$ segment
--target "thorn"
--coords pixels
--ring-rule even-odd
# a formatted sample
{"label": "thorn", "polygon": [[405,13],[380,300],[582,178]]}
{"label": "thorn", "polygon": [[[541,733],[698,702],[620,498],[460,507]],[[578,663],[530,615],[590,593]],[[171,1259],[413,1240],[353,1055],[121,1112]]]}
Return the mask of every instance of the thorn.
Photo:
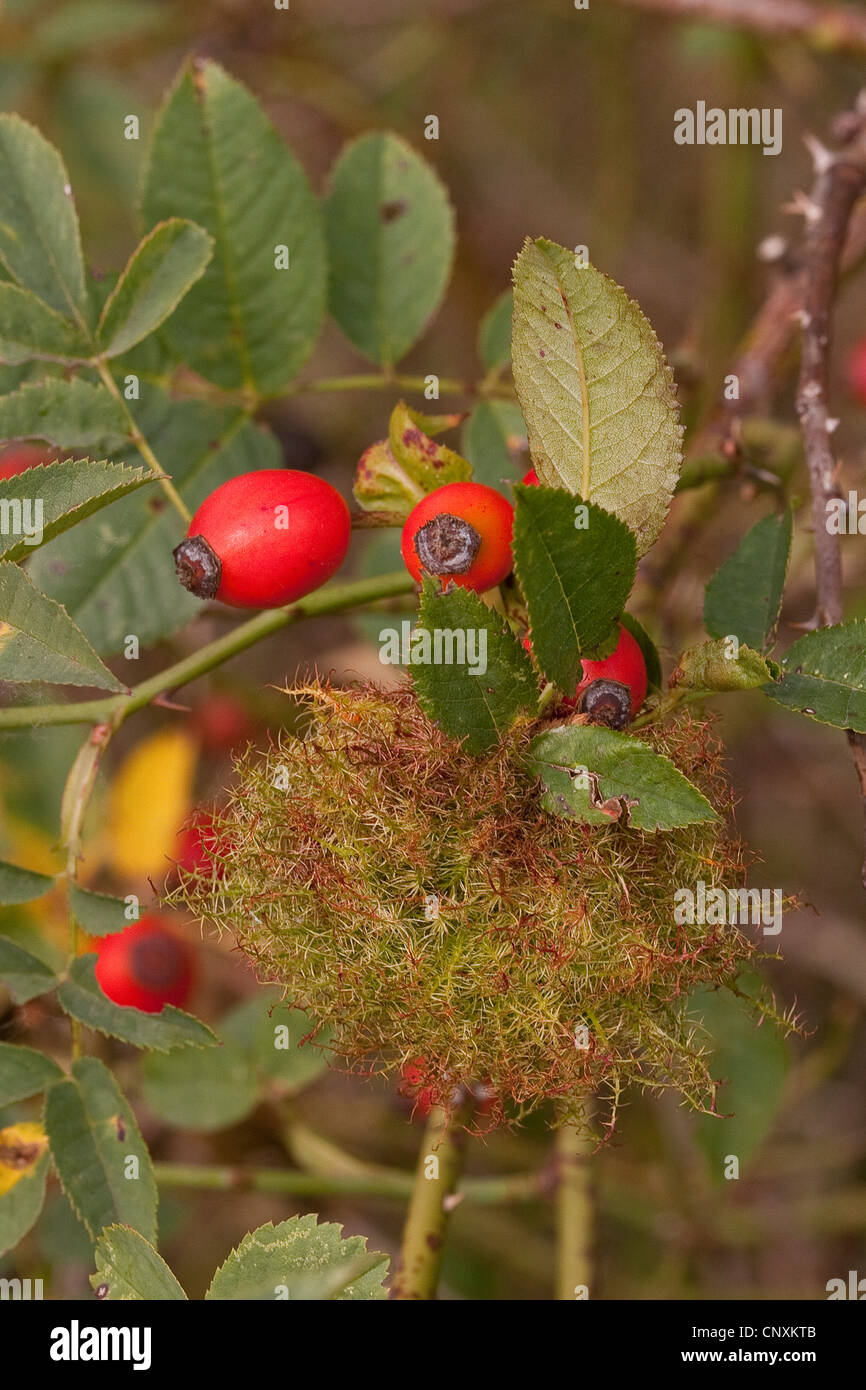
{"label": "thorn", "polygon": [[832,434],[838,427],[840,423],[840,419],[838,418],[828,417],[825,423],[825,427],[828,434]]}
{"label": "thorn", "polygon": [[191,706],[179,703],[172,700],[164,693],[159,693],[151,702],[151,704],[159,707],[181,712],[190,712]]}
{"label": "thorn", "polygon": [[835,162],[835,156],[812,134],[806,133],[803,138],[807,149],[811,156],[816,173],[820,175],[826,172]]}
{"label": "thorn", "polygon": [[791,201],[783,206],[782,211],[794,215],[802,215],[808,223],[813,224],[821,220],[823,214],[821,208],[803,192],[798,190]]}
{"label": "thorn", "polygon": [[450,1214],[464,1199],[464,1192],[455,1192],[446,1196],[443,1201],[443,1211]]}

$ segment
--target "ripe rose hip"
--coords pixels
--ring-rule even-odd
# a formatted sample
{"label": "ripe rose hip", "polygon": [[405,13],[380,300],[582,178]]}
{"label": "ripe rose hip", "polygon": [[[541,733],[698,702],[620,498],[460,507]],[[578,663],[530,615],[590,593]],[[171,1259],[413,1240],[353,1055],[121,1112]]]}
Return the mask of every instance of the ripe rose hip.
{"label": "ripe rose hip", "polygon": [[[581,698],[593,682],[602,681],[609,684],[618,683],[627,687],[631,694],[631,718],[635,717],[646,699],[648,683],[646,665],[640,646],[631,632],[625,626],[620,625],[618,643],[611,655],[599,661],[583,660],[582,665],[582,677],[573,698],[566,703],[580,705]],[[596,693],[604,696],[604,690]]]}
{"label": "ripe rose hip", "polygon": [[227,751],[251,736],[254,730],[254,722],[247,708],[232,695],[221,692],[213,692],[193,713],[192,722],[194,730],[198,735],[204,748],[209,752],[219,753]]}
{"label": "ripe rose hip", "polygon": [[352,529],[347,503],[327,481],[303,471],[278,469],[242,474],[221,485],[204,501],[192,519],[186,538],[174,551],[177,576],[186,589],[204,599],[215,599],[240,608],[274,608],[296,601],[324,584],[344,562]]}
{"label": "ripe rose hip", "polygon": [[0,450],[0,479],[10,478],[36,466],[50,463],[55,460],[55,455],[44,448],[30,443],[14,443]]}
{"label": "ripe rose hip", "polygon": [[404,563],[414,579],[421,581],[423,571],[462,586],[482,593],[500,583],[513,569],[511,546],[514,513],[512,505],[495,489],[472,481],[444,485],[419,501],[409,514],[403,529],[401,546]]}
{"label": "ripe rose hip", "polygon": [[524,476],[521,481],[523,485],[532,486],[540,486],[540,481],[533,466],[531,467]]}
{"label": "ripe rose hip", "polygon": [[102,938],[97,945],[98,957],[95,969],[96,978],[104,994],[115,1003],[136,1008],[149,1013],[159,1012],[166,1003],[179,1007],[185,1003],[191,988],[193,973],[193,954],[189,946],[170,931],[155,916],[145,916],[121,932]]}

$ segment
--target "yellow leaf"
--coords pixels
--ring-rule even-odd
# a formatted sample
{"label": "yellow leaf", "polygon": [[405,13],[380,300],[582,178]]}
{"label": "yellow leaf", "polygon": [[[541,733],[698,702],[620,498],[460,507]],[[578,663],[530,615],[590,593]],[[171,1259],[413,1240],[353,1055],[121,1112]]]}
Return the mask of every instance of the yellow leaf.
{"label": "yellow leaf", "polygon": [[9,1192],[21,1178],[33,1176],[40,1158],[48,1147],[48,1140],[43,1125],[33,1122],[22,1122],[0,1130],[0,1197]]}
{"label": "yellow leaf", "polygon": [[130,753],[116,775],[109,799],[107,860],[120,878],[136,878],[163,874],[178,851],[177,833],[191,806],[197,748],[195,740],[183,730],[161,731],[145,739]]}

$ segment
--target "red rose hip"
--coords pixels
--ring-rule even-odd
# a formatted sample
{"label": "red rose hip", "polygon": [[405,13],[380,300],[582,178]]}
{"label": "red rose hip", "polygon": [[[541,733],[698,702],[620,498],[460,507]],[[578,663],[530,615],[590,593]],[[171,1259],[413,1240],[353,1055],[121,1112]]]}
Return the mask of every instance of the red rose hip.
{"label": "red rose hip", "polygon": [[115,1003],[151,1013],[159,1012],[166,1003],[180,1007],[185,1003],[191,988],[193,973],[193,954],[189,946],[170,931],[155,916],[145,916],[121,932],[104,937],[99,941],[95,975],[104,994]]}
{"label": "red rose hip", "polygon": [[0,479],[10,478],[38,465],[46,465],[55,461],[56,455],[42,447],[31,443],[14,443],[0,449]]}
{"label": "red rose hip", "polygon": [[514,513],[511,504],[496,490],[480,483],[460,482],[443,486],[419,501],[409,514],[403,529],[401,546],[404,563],[414,578],[420,582],[423,572],[454,582],[458,586],[482,592],[500,583],[512,570],[511,543]]}
{"label": "red rose hip", "polygon": [[639,644],[633,635],[625,626],[620,625],[618,643],[610,656],[598,661],[583,660],[582,665],[582,678],[576,690],[574,699],[567,703],[580,703],[580,698],[594,682],[618,683],[628,688],[631,695],[631,718],[635,717],[646,699],[648,685],[646,664]]}
{"label": "red rose hip", "polygon": [[200,597],[243,608],[274,608],[296,601],[323,585],[343,563],[350,542],[351,524],[348,506],[338,492],[322,478],[299,470],[278,469],[242,474],[225,482],[204,501],[192,518],[186,539],[174,550],[177,575],[184,587]]}

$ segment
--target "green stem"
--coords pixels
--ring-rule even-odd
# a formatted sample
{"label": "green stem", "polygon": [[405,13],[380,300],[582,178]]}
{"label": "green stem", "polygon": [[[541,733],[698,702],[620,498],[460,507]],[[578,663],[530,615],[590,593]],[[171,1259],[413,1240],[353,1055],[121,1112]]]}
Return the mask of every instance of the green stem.
{"label": "green stem", "polygon": [[[422,376],[394,375],[386,373],[370,373],[326,378],[311,379],[297,383],[290,388],[289,394],[390,390],[396,389],[424,393],[428,379]],[[515,390],[510,384],[488,377],[477,383],[471,383],[456,379],[440,377],[438,381],[439,391],[450,395],[515,397]]]}
{"label": "green stem", "polygon": [[556,1190],[556,1220],[557,1238],[556,1261],[556,1299],[573,1302],[578,1297],[586,1298],[591,1290],[593,1210],[590,1182],[589,1141],[573,1124],[566,1123],[557,1131],[556,1144],[558,1178]]}
{"label": "green stem", "polygon": [[137,423],[124,396],[120,391],[104,359],[95,357],[92,362],[106,388],[121,408],[128,422],[130,439],[145,460],[167,496],[184,521],[188,525],[192,514],[168,476],[164,471]]}
{"label": "green stem", "polygon": [[[83,823],[95,784],[99,763],[113,731],[107,724],[91,730],[75,759],[65,782],[61,805],[61,841],[66,849],[66,876],[67,892],[76,880],[78,861],[81,855]],[[82,1055],[81,1025],[77,1019],[71,1019],[71,1053],[73,1062]],[[70,902],[68,902],[70,956],[74,959],[78,952],[78,925]]]}
{"label": "green stem", "polygon": [[435,1298],[440,1274],[444,1233],[462,1165],[462,1134],[456,1133],[456,1121],[435,1105],[431,1110],[422,1142],[403,1237],[400,1265],[392,1289],[392,1297],[397,1300],[431,1300]]}
{"label": "green stem", "polygon": [[331,614],[412,592],[415,582],[407,572],[400,571],[339,585],[328,586],[287,607],[265,611],[132,689],[130,693],[87,701],[66,704],[18,706],[0,710],[0,731],[25,727],[82,723],[109,724],[115,728],[132,713],[152,702],[157,696],[191,682],[269,635],[304,618]]}
{"label": "green stem", "polygon": [[[405,1200],[413,1194],[416,1179],[413,1174],[392,1169],[370,1166],[367,1170],[351,1173],[328,1174],[276,1169],[247,1169],[240,1167],[159,1162],[153,1165],[157,1182],[162,1186],[214,1191],[250,1190],[308,1196],[349,1196]],[[543,1196],[543,1177],[533,1172],[467,1180],[455,1193],[455,1197],[479,1205],[501,1205],[538,1200]]]}

